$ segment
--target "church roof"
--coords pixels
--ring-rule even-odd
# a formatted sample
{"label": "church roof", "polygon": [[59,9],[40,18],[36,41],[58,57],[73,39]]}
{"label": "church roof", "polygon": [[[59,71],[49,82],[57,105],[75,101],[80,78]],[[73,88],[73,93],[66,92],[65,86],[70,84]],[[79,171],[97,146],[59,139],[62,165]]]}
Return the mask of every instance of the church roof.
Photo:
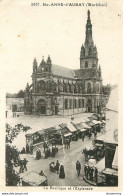
{"label": "church roof", "polygon": [[74,71],[77,78],[84,78],[82,79],[88,78],[92,78],[93,77],[92,73],[92,69],[78,69],[74,70]]}
{"label": "church roof", "polygon": [[74,75],[75,73],[73,72],[75,71],[69,68],[63,67],[58,65],[54,65],[53,63],[52,68],[52,73],[55,75],[64,77],[74,79]]}

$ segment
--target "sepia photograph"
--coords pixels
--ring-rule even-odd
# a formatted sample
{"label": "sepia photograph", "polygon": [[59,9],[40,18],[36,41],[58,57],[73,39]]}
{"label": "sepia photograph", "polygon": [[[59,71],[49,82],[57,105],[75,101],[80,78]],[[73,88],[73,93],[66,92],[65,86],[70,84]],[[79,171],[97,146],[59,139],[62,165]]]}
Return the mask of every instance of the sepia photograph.
{"label": "sepia photograph", "polygon": [[46,3],[39,1],[38,3],[25,0],[20,2],[13,1],[11,9],[7,6],[8,12],[4,19],[9,29],[10,38],[4,38],[8,39],[6,51],[7,52],[6,65],[4,68],[4,75],[6,95],[5,126],[5,186],[19,186],[23,187],[31,186],[35,187],[44,186],[64,186],[97,187],[103,189],[103,187],[119,187],[118,156],[118,95],[120,71],[119,69],[120,59],[119,57],[120,39],[121,10],[117,8],[114,13],[114,3],[97,3],[92,5],[90,2],[83,2],[83,4],[78,1],[78,5],[71,2],[56,3],[49,1]]}

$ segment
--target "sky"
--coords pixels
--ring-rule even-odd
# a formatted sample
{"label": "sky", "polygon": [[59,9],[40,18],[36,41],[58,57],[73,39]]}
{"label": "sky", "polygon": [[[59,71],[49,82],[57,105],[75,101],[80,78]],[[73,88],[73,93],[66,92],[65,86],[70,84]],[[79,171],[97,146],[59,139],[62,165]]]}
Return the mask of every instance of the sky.
{"label": "sky", "polygon": [[[121,1],[112,0],[107,2],[107,7],[80,7],[76,6],[72,7],[63,7],[57,6],[53,7],[31,6],[31,1],[23,0],[19,1],[15,0],[5,0],[0,3],[0,60],[1,68],[0,75],[2,86],[6,92],[15,93],[21,89],[25,89],[26,83],[31,84],[31,78],[33,62],[35,56],[39,65],[43,57],[46,61],[48,55],[50,55],[53,64],[59,65],[74,69],[78,69],[79,65],[80,49],[85,40],[85,29],[87,18],[87,10],[90,10],[91,21],[93,26],[93,40],[97,47],[99,62],[100,66],[101,64],[102,72],[103,84],[118,84],[121,82],[122,60],[122,50],[123,40],[122,36],[123,32],[123,19],[121,7]],[[96,4],[100,2],[105,3],[105,1],[97,0]],[[55,0],[56,4],[61,1]],[[73,2],[68,0],[62,2]],[[86,0],[82,2],[85,3],[89,2]],[[44,3],[40,0],[37,2]],[[91,0],[92,4],[95,0]],[[48,0],[46,2],[51,3]],[[81,2],[80,0],[76,2]]]}

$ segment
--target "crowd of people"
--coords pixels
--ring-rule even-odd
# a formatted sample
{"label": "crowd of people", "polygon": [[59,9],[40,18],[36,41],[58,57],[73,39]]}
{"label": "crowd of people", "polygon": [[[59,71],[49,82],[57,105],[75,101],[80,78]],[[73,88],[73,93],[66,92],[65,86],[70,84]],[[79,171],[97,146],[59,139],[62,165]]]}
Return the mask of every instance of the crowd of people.
{"label": "crowd of people", "polygon": [[42,158],[46,158],[45,159],[49,157],[55,157],[56,155],[57,152],[58,154],[58,147],[56,147],[56,144],[52,144],[52,146],[49,146],[47,142],[45,141],[44,140],[43,146],[43,150],[41,153],[41,148],[38,148],[36,151],[36,157],[34,157],[38,160]]}
{"label": "crowd of people", "polygon": [[97,168],[93,166],[93,167],[86,165],[84,165],[84,169],[85,177],[87,180],[93,181],[97,183],[97,182],[98,176],[97,178],[98,174],[98,169]]}

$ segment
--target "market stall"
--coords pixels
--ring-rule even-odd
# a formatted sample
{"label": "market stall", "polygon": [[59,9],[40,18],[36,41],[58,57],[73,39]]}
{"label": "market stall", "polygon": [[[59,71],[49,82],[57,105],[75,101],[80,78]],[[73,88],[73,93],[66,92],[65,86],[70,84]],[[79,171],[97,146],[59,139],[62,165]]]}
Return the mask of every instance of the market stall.
{"label": "market stall", "polygon": [[32,171],[30,172],[23,177],[22,180],[22,186],[47,186],[48,185],[47,181],[47,177],[43,174],[44,175],[39,175],[39,173]]}

